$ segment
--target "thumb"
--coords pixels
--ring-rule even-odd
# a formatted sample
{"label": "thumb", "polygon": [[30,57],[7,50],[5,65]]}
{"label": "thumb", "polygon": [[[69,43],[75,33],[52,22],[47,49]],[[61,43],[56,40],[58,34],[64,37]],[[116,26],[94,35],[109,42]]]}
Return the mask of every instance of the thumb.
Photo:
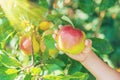
{"label": "thumb", "polygon": [[87,53],[91,51],[92,43],[93,42],[89,39],[85,40],[85,47],[83,51],[83,53]]}
{"label": "thumb", "polygon": [[85,40],[85,46],[90,48],[91,46],[92,48],[92,41],[90,39],[86,39],[88,40]]}

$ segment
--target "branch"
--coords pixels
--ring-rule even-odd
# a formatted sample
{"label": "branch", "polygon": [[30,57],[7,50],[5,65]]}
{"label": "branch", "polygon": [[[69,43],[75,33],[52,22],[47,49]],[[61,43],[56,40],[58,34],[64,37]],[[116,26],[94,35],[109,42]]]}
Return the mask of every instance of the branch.
{"label": "branch", "polygon": [[103,12],[100,12],[99,18],[99,22],[96,28],[95,34],[94,32],[95,37],[98,37],[98,34],[102,23],[106,12],[105,11],[101,11]]}

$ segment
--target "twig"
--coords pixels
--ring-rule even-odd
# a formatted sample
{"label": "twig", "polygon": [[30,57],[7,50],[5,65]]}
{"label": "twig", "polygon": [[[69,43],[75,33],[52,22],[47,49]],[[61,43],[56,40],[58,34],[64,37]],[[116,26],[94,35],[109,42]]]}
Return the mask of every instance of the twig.
{"label": "twig", "polygon": [[96,28],[95,34],[94,32],[95,37],[98,37],[98,34],[102,23],[105,15],[105,11],[101,11],[103,12],[100,12],[99,18],[99,22]]}

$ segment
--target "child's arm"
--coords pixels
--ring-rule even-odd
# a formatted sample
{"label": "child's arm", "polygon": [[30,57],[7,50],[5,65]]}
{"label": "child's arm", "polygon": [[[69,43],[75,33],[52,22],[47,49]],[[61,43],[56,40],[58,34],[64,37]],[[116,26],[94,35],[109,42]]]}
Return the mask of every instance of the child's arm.
{"label": "child's arm", "polygon": [[[65,53],[67,54],[67,55],[73,59],[78,61],[87,69],[95,76],[97,80],[120,80],[120,73],[119,73],[110,67],[105,63],[93,52],[91,48],[92,48],[92,41],[90,40],[86,40],[85,42],[85,46],[84,50],[80,53],[76,55],[74,54],[75,55]],[[55,38],[56,38],[57,32],[59,31],[56,30],[54,35],[52,36]],[[58,27],[61,29],[62,27],[63,26]]]}
{"label": "child's arm", "polygon": [[78,61],[87,69],[95,76],[97,80],[120,80],[120,73],[119,73],[110,67],[105,63],[91,50],[92,42],[91,40],[86,40],[85,42],[85,46],[86,46],[82,53],[76,55],[66,54],[73,59],[74,59]]}

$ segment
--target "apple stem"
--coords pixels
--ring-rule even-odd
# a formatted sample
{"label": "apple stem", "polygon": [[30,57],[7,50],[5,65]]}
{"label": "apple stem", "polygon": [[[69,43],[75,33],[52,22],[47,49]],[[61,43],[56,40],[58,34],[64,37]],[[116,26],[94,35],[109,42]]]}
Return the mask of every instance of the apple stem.
{"label": "apple stem", "polygon": [[103,21],[104,17],[106,13],[107,12],[102,13],[104,12],[100,13],[99,17],[99,21],[97,27],[96,25],[96,30],[94,34],[96,38],[97,36],[98,38],[98,34]]}

